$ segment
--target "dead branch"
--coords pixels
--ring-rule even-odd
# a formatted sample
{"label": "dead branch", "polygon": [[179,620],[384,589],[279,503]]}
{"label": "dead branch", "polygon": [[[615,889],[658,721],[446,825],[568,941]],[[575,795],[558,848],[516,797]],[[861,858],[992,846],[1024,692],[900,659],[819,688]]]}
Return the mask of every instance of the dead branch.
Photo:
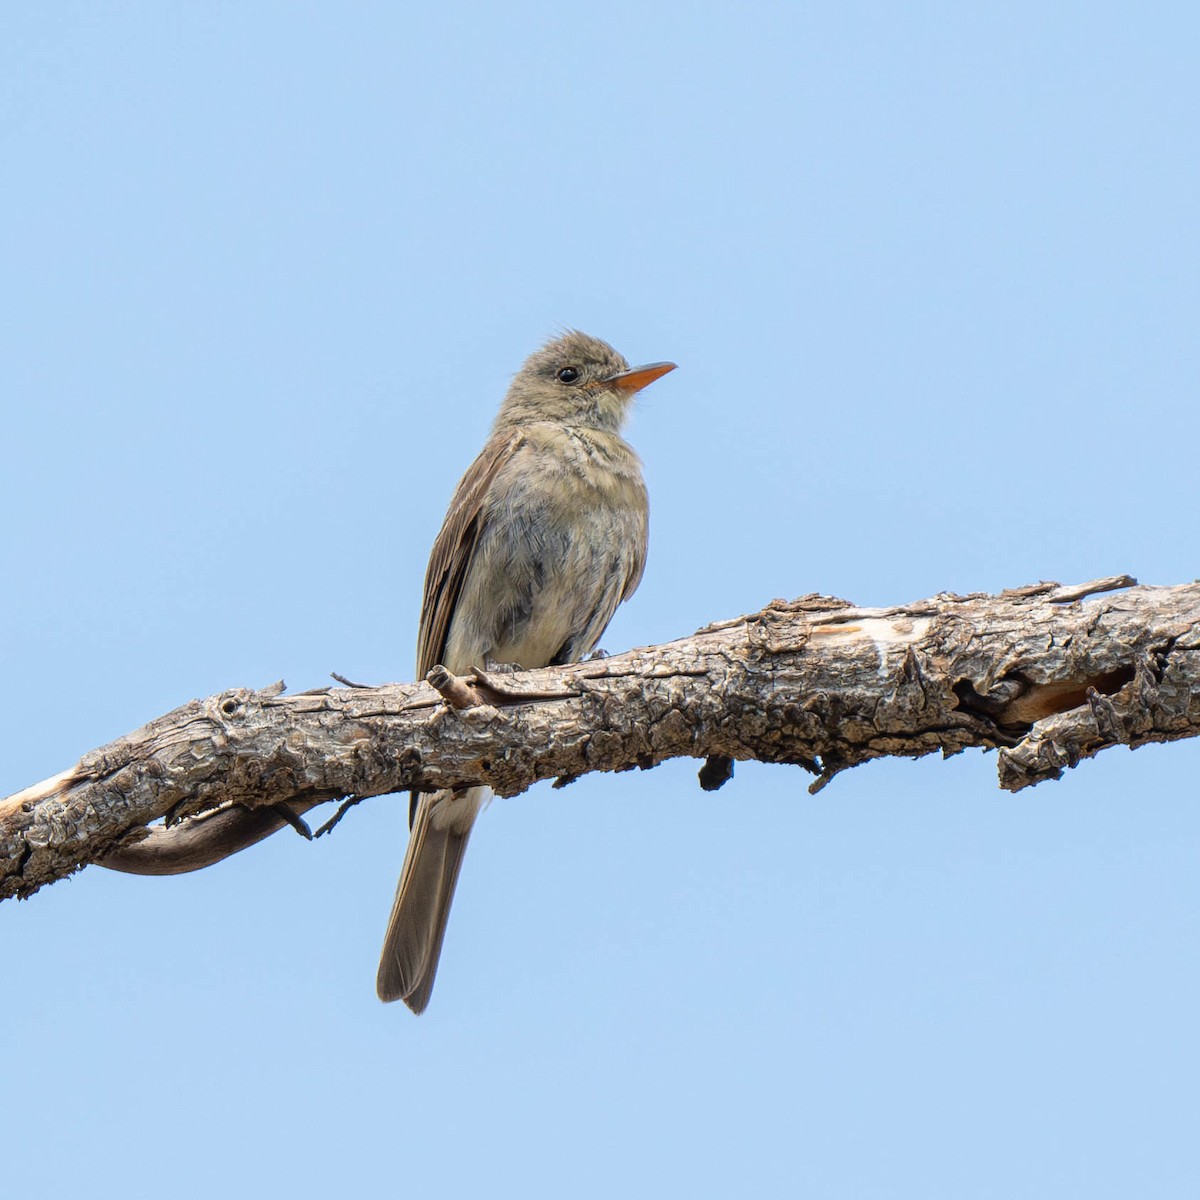
{"label": "dead branch", "polygon": [[83,758],[70,769],[0,801],[0,898],[26,895],[90,862],[145,874],[197,869],[263,838],[323,801],[484,783],[508,797],[539,780],[648,767],[678,755],[704,758],[703,786],[721,786],[737,759],[796,764],[815,774],[814,792],[849,767],[880,756],[951,755],[969,747],[999,748],[999,785],[1012,791],[1049,779],[1109,746],[1173,740],[1200,734],[1200,584],[1141,588],[1124,575],[1070,588],[1046,582],[991,595],[944,595],[894,608],[862,609],[822,595],[772,603],[760,612],[717,623],[678,641],[596,661],[510,675],[457,678],[444,671],[428,684],[335,688],[285,696],[281,683],[261,690],[235,689],[185,705]]}

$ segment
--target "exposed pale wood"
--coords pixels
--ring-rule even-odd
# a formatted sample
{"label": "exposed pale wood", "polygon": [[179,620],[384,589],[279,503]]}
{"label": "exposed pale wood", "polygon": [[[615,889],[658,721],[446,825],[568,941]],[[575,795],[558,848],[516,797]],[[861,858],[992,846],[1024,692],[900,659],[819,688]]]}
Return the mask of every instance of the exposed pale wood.
{"label": "exposed pale wood", "polygon": [[[283,818],[239,810],[288,804],[295,813],[326,799],[485,784],[507,797],[542,779],[645,767],[679,755],[708,759],[705,785],[720,786],[729,759],[795,763],[816,775],[815,791],[852,765],[882,756],[997,748],[1000,786],[1014,790],[1048,779],[1106,747],[1179,739],[1200,733],[1200,583],[1154,589],[1117,577],[1074,587],[1042,583],[991,595],[946,595],[892,608],[860,609],[825,596],[773,602],[762,611],[713,625],[678,641],[591,662],[465,682],[483,702],[455,712],[426,684],[339,688],[286,696],[279,684],[262,690],[236,689],[185,705],[84,758],[73,768],[0,801],[0,897],[22,896],[108,854],[118,870],[191,869],[257,840],[254,832]],[[147,835],[144,827],[165,817],[173,827]],[[223,816],[198,825],[188,818],[218,809]]]}

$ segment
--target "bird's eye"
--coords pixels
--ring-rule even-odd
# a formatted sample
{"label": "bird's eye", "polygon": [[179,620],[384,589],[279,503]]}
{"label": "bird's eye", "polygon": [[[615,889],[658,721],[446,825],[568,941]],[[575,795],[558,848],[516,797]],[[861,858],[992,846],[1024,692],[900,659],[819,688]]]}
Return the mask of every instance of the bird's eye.
{"label": "bird's eye", "polygon": [[572,384],[578,381],[580,377],[580,373],[578,369],[569,366],[559,369],[556,376],[560,382],[567,384]]}

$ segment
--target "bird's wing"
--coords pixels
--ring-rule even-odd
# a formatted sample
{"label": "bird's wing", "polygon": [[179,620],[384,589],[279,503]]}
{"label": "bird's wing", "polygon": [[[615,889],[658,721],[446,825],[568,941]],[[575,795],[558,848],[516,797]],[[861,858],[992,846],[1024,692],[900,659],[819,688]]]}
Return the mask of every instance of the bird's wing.
{"label": "bird's wing", "polygon": [[442,660],[451,624],[483,523],[485,499],[495,477],[524,441],[522,435],[510,432],[493,436],[466,472],[456,489],[443,524],[432,549],[425,581],[417,651],[417,678],[421,679]]}

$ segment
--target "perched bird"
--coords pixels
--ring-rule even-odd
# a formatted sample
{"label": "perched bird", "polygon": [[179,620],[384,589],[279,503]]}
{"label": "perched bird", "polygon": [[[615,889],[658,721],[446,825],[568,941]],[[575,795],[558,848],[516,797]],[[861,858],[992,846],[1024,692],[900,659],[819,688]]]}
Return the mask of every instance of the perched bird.
{"label": "perched bird", "polygon": [[[648,537],[648,500],[638,457],[619,433],[634,394],[676,366],[666,362],[632,368],[609,344],[579,332],[569,332],[531,355],[513,379],[485,447],[460,481],[432,550],[425,581],[417,651],[418,679],[439,663],[457,675],[493,663],[529,669],[581,660],[595,647],[618,605],[635,591],[643,571]],[[401,999],[418,1014],[430,999],[453,892],[472,826],[488,793],[484,787],[412,795],[410,839],[387,928],[377,979],[377,993],[384,1002]]]}

